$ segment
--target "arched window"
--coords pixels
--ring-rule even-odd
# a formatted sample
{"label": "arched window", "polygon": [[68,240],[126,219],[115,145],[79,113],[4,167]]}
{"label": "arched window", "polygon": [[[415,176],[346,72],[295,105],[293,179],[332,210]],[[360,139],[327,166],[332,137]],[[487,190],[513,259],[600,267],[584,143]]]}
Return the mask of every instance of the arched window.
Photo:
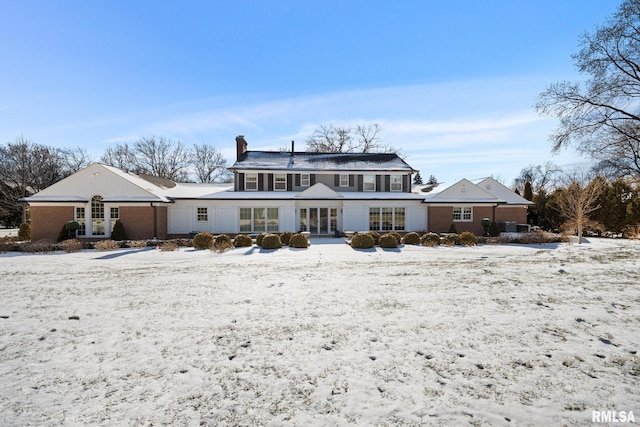
{"label": "arched window", "polygon": [[92,235],[96,236],[99,235],[105,235],[105,219],[104,204],[101,196],[95,195],[91,200],[91,213]]}

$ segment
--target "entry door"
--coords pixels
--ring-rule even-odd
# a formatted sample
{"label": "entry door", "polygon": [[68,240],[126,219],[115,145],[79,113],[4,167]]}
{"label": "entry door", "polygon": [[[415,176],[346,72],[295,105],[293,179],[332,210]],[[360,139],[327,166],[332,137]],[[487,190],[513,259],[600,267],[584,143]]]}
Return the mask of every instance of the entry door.
{"label": "entry door", "polygon": [[299,208],[299,227],[300,231],[308,231],[312,234],[323,235],[332,234],[337,230],[338,210],[337,208]]}

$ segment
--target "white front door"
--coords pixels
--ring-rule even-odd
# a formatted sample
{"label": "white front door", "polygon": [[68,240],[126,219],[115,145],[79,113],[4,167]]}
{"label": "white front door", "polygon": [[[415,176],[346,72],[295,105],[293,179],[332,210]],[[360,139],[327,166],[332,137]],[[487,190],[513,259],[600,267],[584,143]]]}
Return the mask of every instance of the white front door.
{"label": "white front door", "polygon": [[298,209],[299,227],[299,231],[307,231],[315,235],[324,235],[333,234],[338,228],[338,208],[332,207],[307,207]]}

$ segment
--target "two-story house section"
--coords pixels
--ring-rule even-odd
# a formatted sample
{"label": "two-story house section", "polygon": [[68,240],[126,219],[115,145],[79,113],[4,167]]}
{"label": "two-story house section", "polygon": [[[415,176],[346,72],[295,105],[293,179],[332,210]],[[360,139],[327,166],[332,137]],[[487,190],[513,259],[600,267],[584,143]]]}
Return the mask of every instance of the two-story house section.
{"label": "two-story house section", "polygon": [[204,202],[217,213],[218,223],[212,228],[235,233],[248,233],[294,231],[306,231],[314,235],[332,235],[338,232],[352,230],[405,231],[426,229],[425,208],[422,204],[424,196],[411,193],[411,177],[415,170],[396,154],[386,153],[316,153],[295,151],[293,142],[290,151],[249,151],[244,136],[238,136],[236,140],[237,156],[235,163],[229,168],[234,174],[234,191],[217,192],[201,197],[199,201]]}

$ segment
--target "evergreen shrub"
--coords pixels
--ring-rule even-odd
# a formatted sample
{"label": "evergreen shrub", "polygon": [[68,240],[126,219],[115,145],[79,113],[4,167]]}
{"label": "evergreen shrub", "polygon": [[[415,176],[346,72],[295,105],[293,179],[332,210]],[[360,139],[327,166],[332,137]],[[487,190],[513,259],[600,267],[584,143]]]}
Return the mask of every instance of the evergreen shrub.
{"label": "evergreen shrub", "polygon": [[281,237],[276,234],[267,234],[263,237],[262,242],[262,248],[265,249],[276,249],[281,248],[282,244],[280,238]]}
{"label": "evergreen shrub", "polygon": [[213,244],[213,234],[206,232],[200,232],[195,235],[193,239],[193,245],[196,250],[209,249]]}
{"label": "evergreen shrub", "polygon": [[414,245],[418,245],[421,243],[421,239],[419,234],[415,232],[410,232],[406,234],[405,234],[402,240],[404,244]]}
{"label": "evergreen shrub", "polygon": [[121,221],[118,219],[115,223],[111,235],[111,239],[117,241],[122,241],[127,240],[127,235],[124,227]]}
{"label": "evergreen shrub", "polygon": [[230,236],[229,236],[225,234],[223,234],[216,236],[216,237],[211,248],[215,251],[219,252],[223,252],[233,247]]}
{"label": "evergreen shrub", "polygon": [[468,246],[472,246],[477,245],[478,241],[478,240],[477,236],[473,233],[468,231],[465,231],[458,236],[458,243],[461,245]]}
{"label": "evergreen shrub", "polygon": [[[353,236],[351,240],[351,247],[353,248],[364,249],[373,248],[375,244],[374,237],[372,236],[372,232],[367,232],[369,233],[364,233],[360,234],[358,233]],[[379,234],[378,237],[379,239]]]}
{"label": "evergreen shrub", "polygon": [[379,242],[379,246],[382,248],[397,248],[399,243],[397,238],[398,237],[393,234],[395,233],[386,233],[381,236]]}
{"label": "evergreen shrub", "polygon": [[309,246],[309,242],[305,234],[297,233],[292,235],[290,240],[289,242],[289,246],[293,248],[306,248]]}
{"label": "evergreen shrub", "polygon": [[421,244],[425,246],[434,247],[440,245],[441,241],[441,240],[440,236],[436,233],[431,232],[424,234],[421,238]]}
{"label": "evergreen shrub", "polygon": [[26,222],[21,224],[19,228],[18,235],[19,239],[23,241],[31,240],[31,224]]}
{"label": "evergreen shrub", "polygon": [[293,234],[294,233],[286,231],[282,233],[281,233],[280,237],[282,245],[289,245],[290,240]]}
{"label": "evergreen shrub", "polygon": [[489,231],[488,229],[489,235],[491,237],[496,237],[500,236],[501,231],[498,225],[495,221],[492,221],[489,227]]}
{"label": "evergreen shrub", "polygon": [[234,243],[234,247],[250,247],[253,245],[253,241],[251,237],[247,235],[244,234],[240,234],[235,236],[233,243]]}
{"label": "evergreen shrub", "polygon": [[458,242],[459,235],[454,233],[450,233],[450,234],[445,235],[443,239],[442,238],[442,243],[448,246],[454,246],[459,243]]}
{"label": "evergreen shrub", "polygon": [[398,246],[402,241],[402,237],[398,232],[392,231],[384,234],[388,234],[391,235],[396,239]]}
{"label": "evergreen shrub", "polygon": [[258,246],[262,246],[262,242],[264,237],[270,233],[263,232],[263,233],[258,234],[256,237],[256,243]]}
{"label": "evergreen shrub", "polygon": [[370,235],[373,239],[374,241],[374,245],[378,245],[379,243],[380,235],[381,234],[375,231],[368,231],[366,234]]}

